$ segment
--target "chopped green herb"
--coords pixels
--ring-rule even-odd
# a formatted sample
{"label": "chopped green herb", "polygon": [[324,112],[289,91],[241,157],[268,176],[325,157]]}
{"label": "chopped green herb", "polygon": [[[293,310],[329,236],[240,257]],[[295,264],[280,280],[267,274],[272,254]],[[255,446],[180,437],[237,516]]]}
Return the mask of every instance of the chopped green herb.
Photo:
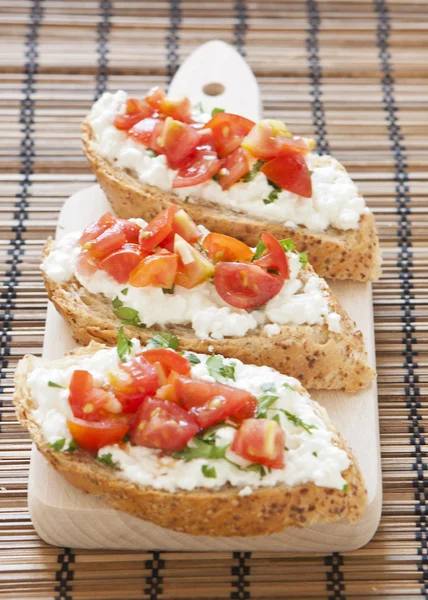
{"label": "chopped green herb", "polygon": [[295,245],[292,239],[291,238],[287,238],[287,239],[280,240],[279,242],[285,252],[293,251],[295,249]]}
{"label": "chopped green herb", "polygon": [[48,385],[49,387],[58,388],[64,389],[64,386],[62,386],[52,381],[48,381]]}
{"label": "chopped green herb", "polygon": [[200,360],[196,355],[192,353],[189,353],[185,355],[185,358],[187,358],[191,364],[196,365],[196,364],[200,364],[201,361]]}
{"label": "chopped green herb", "polygon": [[278,199],[278,194],[279,194],[278,190],[274,189],[269,194],[267,198],[263,199],[263,202],[266,204],[270,204],[274,202]]}
{"label": "chopped green herb", "polygon": [[196,458],[202,458],[217,459],[224,458],[228,446],[218,447],[200,439],[194,437],[193,441],[197,447],[191,447],[187,446],[183,449],[173,454],[173,458],[181,459],[187,462]]}
{"label": "chopped green herb", "polygon": [[130,339],[125,335],[123,326],[121,326],[118,333],[117,350],[118,355],[122,362],[126,360],[132,348],[132,343]]}
{"label": "chopped green herb", "polygon": [[173,294],[174,292],[174,287],[175,287],[173,283],[173,286],[170,288],[162,288],[163,293],[166,294]]}
{"label": "chopped green herb", "polygon": [[219,355],[212,355],[207,359],[206,364],[207,367],[211,376],[218,381],[222,378],[231,379],[235,380],[235,365],[233,364],[225,365],[223,362],[223,358]]}
{"label": "chopped green herb", "polygon": [[345,484],[344,485],[342,489],[343,492],[347,492],[349,489],[349,484],[347,483]]}
{"label": "chopped green herb", "polygon": [[127,307],[120,307],[114,311],[115,314],[121,321],[124,324],[130,325],[142,328],[146,328],[146,325],[140,321],[138,312],[134,309]]}
{"label": "chopped green herb", "polygon": [[198,439],[200,439],[204,441],[204,442],[215,443],[216,439],[216,432],[220,429],[224,427],[225,427],[225,423],[226,422],[222,421],[218,423],[209,427],[202,432],[203,433],[198,434]]}
{"label": "chopped green herb", "polygon": [[128,294],[129,288],[123,288],[125,289],[121,290],[121,294],[125,296]]}
{"label": "chopped green herb", "polygon": [[51,443],[49,443],[49,445],[54,452],[58,452],[62,451],[65,445],[67,439],[63,438]]}
{"label": "chopped green herb", "polygon": [[256,247],[254,256],[252,257],[251,262],[253,262],[257,260],[261,257],[263,253],[266,249],[266,246],[260,239]]}
{"label": "chopped green herb", "polygon": [[225,111],[225,109],[221,108],[214,108],[211,113],[212,117],[213,116],[218,113],[224,113]]}
{"label": "chopped green herb", "polygon": [[270,273],[277,275],[279,275],[279,270],[277,269],[269,268],[266,270]]}
{"label": "chopped green herb", "polygon": [[79,448],[78,444],[77,443],[73,438],[69,443],[69,445],[67,449],[64,451],[69,452],[73,452]]}
{"label": "chopped green herb", "polygon": [[280,422],[280,416],[277,414],[275,414],[272,418],[272,420],[277,422],[280,426],[281,423]]}
{"label": "chopped green herb", "polygon": [[276,392],[276,388],[274,383],[272,382],[268,382],[261,384],[261,386],[260,387],[262,391],[267,392],[269,391]]}
{"label": "chopped green herb", "polygon": [[190,196],[186,196],[183,202],[187,204],[189,201]]}
{"label": "chopped green herb", "polygon": [[152,149],[148,148],[147,150],[146,148],[146,154],[150,157],[154,158],[154,157],[158,156],[158,153]]}
{"label": "chopped green herb", "polygon": [[294,389],[291,385],[287,383],[284,383],[282,384],[284,388],[289,389],[294,391]]}
{"label": "chopped green herb", "polygon": [[309,174],[312,175],[313,173],[313,171],[309,170]]}
{"label": "chopped green herb", "polygon": [[116,463],[113,461],[111,453],[107,453],[97,457],[97,461],[98,461],[104,464],[109,467],[114,468],[116,467]]}
{"label": "chopped green herb", "polygon": [[280,397],[277,395],[267,394],[258,398],[258,407],[257,418],[267,418],[267,412],[276,401]]}
{"label": "chopped green herb", "polygon": [[268,181],[269,185],[273,187],[275,191],[279,191],[278,192],[282,191],[282,188],[276,184],[272,181],[268,179]]}
{"label": "chopped green herb", "polygon": [[122,443],[126,443],[130,441],[131,439],[131,437],[129,433],[127,433],[127,435],[126,433],[122,439]]}
{"label": "chopped green herb", "polygon": [[215,467],[207,465],[203,465],[201,469],[202,470],[202,474],[207,478],[216,478],[217,476],[216,470]]}
{"label": "chopped green herb", "polygon": [[151,339],[149,340],[148,345],[155,348],[170,348],[174,350],[178,350],[179,342],[178,338],[170,333],[163,332],[161,333],[154,333]]}
{"label": "chopped green herb", "polygon": [[288,420],[289,420],[297,427],[301,427],[310,434],[312,434],[312,429],[316,429],[318,428],[314,425],[309,425],[303,422],[300,418],[293,414],[283,409],[279,409],[280,411],[284,413]]}
{"label": "chopped green herb", "polygon": [[217,173],[212,177],[212,181],[213,180],[217,182],[219,182],[220,176],[220,175],[221,174]]}
{"label": "chopped green herb", "polygon": [[299,255],[299,260],[302,266],[302,269],[305,269],[308,262],[307,252],[300,252]]}
{"label": "chopped green herb", "polygon": [[313,456],[318,457],[318,455],[316,451],[312,452]]}
{"label": "chopped green herb", "polygon": [[203,107],[202,102],[200,102],[196,104],[195,103],[194,108],[201,113],[203,113],[205,112]]}
{"label": "chopped green herb", "polygon": [[118,309],[122,307],[123,305],[123,303],[117,296],[113,299],[112,304],[112,305],[114,309]]}
{"label": "chopped green herb", "polygon": [[257,174],[265,163],[265,161],[259,160],[253,165],[253,166],[250,171],[243,176],[242,181],[244,182],[248,182],[253,181]]}
{"label": "chopped green herb", "polygon": [[263,465],[262,465],[258,463],[254,463],[244,468],[243,470],[248,471],[253,471],[259,473],[261,477],[264,477],[266,474],[266,470]]}

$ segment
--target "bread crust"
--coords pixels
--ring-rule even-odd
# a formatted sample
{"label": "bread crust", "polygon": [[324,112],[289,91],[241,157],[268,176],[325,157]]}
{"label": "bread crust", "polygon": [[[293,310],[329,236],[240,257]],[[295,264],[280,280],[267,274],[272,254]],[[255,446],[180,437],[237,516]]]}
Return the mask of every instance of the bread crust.
{"label": "bread crust", "polygon": [[[171,324],[167,327],[168,331],[180,338],[180,349],[204,353],[215,352],[227,357],[235,357],[246,363],[271,366],[281,372],[296,378],[308,389],[339,389],[352,392],[368,386],[375,373],[368,363],[362,334],[329,290],[328,299],[330,308],[341,315],[341,333],[329,332],[327,325],[285,325],[280,328],[280,333],[271,337],[264,335],[259,328],[250,331],[243,337],[231,337],[220,340],[197,338],[190,326]],[[111,302],[105,295],[90,293],[75,279],[59,284],[54,282],[43,273],[46,288],[50,299],[71,327],[74,339],[84,346],[92,340],[114,346],[117,341],[117,335],[121,322],[114,314]],[[125,332],[130,337],[135,337],[145,342],[152,336],[153,331],[163,331],[163,327],[153,326],[150,330],[124,325]],[[54,247],[54,242],[50,237],[45,244],[43,258],[47,257]],[[309,264],[301,276],[305,279],[314,273]]]}
{"label": "bread crust", "polygon": [[[290,487],[282,484],[271,488],[257,488],[249,495],[240,497],[238,488],[223,486],[219,491],[200,488],[190,491],[168,492],[133,483],[122,476],[120,472],[95,461],[92,455],[80,449],[72,453],[56,452],[49,446],[31,412],[37,405],[31,396],[27,380],[38,358],[27,354],[20,362],[16,371],[14,401],[19,421],[29,432],[33,441],[51,465],[76,487],[99,497],[112,507],[165,528],[193,535],[224,536],[253,536],[277,533],[289,527],[303,527],[320,523],[329,523],[345,518],[353,523],[360,519],[367,502],[366,492],[361,472],[352,451],[320,410],[316,412],[337,436],[337,445],[348,453],[350,465],[342,475],[348,484],[348,491],[319,487],[312,483]],[[80,349],[70,354],[93,353],[103,346],[92,344],[88,347]],[[54,361],[56,365],[62,361]]]}
{"label": "bread crust", "polygon": [[158,188],[140,182],[128,172],[115,167],[96,152],[92,129],[89,123],[86,119],[82,127],[83,149],[100,184],[117,215],[123,218],[131,218],[140,217],[148,221],[164,209],[174,204],[184,208],[193,219],[210,230],[232,236],[243,241],[252,247],[256,245],[263,231],[267,231],[279,239],[292,238],[298,250],[307,252],[309,260],[315,270],[321,277],[337,279],[348,279],[358,281],[369,281],[379,279],[381,272],[381,258],[374,216],[370,213],[362,215],[358,229],[346,231],[330,227],[324,232],[319,233],[313,232],[304,227],[288,228],[282,224],[248,216],[230,209],[206,202],[185,203],[173,194],[162,191]]}

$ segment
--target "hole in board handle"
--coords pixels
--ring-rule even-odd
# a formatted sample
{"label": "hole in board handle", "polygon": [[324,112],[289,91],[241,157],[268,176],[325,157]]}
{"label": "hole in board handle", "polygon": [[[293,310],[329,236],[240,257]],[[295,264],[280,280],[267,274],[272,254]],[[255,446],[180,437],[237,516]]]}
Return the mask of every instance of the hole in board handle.
{"label": "hole in board handle", "polygon": [[224,93],[225,89],[225,88],[221,83],[213,82],[208,84],[207,84],[203,87],[203,91],[206,95],[211,96],[218,96]]}

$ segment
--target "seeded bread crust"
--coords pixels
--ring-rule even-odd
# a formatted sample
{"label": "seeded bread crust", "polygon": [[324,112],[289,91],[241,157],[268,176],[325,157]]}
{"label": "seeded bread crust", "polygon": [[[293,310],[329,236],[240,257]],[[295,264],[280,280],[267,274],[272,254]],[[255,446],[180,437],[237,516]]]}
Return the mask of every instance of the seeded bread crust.
{"label": "seeded bread crust", "polygon": [[[154,327],[147,329],[124,325],[127,337],[135,337],[145,342],[152,336],[153,330],[170,332],[180,338],[180,349],[204,353],[215,352],[227,357],[235,357],[248,364],[267,365],[300,380],[307,389],[341,389],[352,392],[367,386],[375,375],[368,363],[362,334],[355,325],[329,290],[328,299],[330,308],[341,315],[341,333],[329,332],[327,325],[291,325],[281,326],[279,334],[269,337],[259,328],[250,331],[243,337],[229,337],[222,340],[202,340],[196,337],[193,329],[189,326],[171,324],[166,327]],[[111,300],[101,294],[91,294],[74,278],[59,285],[43,274],[46,288],[50,299],[71,327],[73,336],[78,343],[86,346],[91,340],[115,346],[121,321],[114,315]],[[44,259],[54,249],[54,241],[49,237],[44,248]],[[304,282],[314,271],[308,264],[301,276]]]}
{"label": "seeded bread crust", "polygon": [[[53,451],[33,417],[32,411],[37,405],[28,388],[28,376],[41,360],[28,354],[19,363],[16,371],[14,401],[18,418],[49,463],[76,487],[99,497],[112,507],[165,528],[193,535],[226,536],[248,536],[265,535],[279,532],[289,527],[300,527],[346,519],[354,523],[360,519],[367,501],[363,478],[353,453],[328,420],[326,413],[319,407],[316,412],[337,436],[337,445],[346,451],[350,459],[350,465],[343,475],[348,484],[347,491],[318,487],[312,483],[291,487],[282,484],[274,487],[255,489],[251,495],[239,496],[239,489],[228,485],[216,490],[198,489],[172,493],[133,483],[124,477],[121,473],[96,461],[91,454],[81,450],[70,453]],[[93,343],[88,347],[75,350],[71,355],[93,353],[105,346]],[[57,368],[61,366],[61,360],[52,362]]]}
{"label": "seeded bread crust", "polygon": [[164,209],[174,204],[184,208],[193,219],[210,230],[232,236],[243,241],[252,247],[256,245],[263,231],[267,231],[279,239],[292,238],[298,250],[307,252],[309,261],[320,276],[327,278],[361,281],[369,281],[379,279],[381,272],[381,258],[374,216],[370,213],[362,215],[358,230],[342,230],[330,227],[323,233],[312,232],[305,227],[287,228],[282,224],[248,216],[230,209],[203,201],[185,203],[173,194],[162,191],[158,188],[140,182],[128,172],[115,167],[97,153],[91,126],[87,120],[83,124],[83,149],[100,184],[117,215],[123,218],[133,218],[140,217],[148,221]]}

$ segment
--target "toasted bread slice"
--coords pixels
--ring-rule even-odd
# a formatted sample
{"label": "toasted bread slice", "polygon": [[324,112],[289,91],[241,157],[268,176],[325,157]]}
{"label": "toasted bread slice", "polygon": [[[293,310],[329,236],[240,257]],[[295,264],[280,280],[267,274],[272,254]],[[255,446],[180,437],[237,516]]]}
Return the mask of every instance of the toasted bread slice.
{"label": "toasted bread slice", "polygon": [[[27,429],[38,448],[54,468],[76,487],[98,496],[112,507],[163,527],[192,535],[237,536],[264,535],[279,532],[289,527],[300,527],[346,519],[353,523],[359,520],[366,504],[366,492],[362,475],[353,453],[328,419],[326,412],[316,403],[311,404],[314,414],[323,421],[327,430],[333,433],[332,443],[347,453],[350,465],[340,474],[346,482],[344,489],[320,487],[311,482],[294,486],[282,484],[269,487],[255,487],[247,494],[238,493],[243,490],[229,484],[213,489],[198,487],[190,491],[178,490],[172,492],[141,485],[126,478],[122,471],[102,464],[91,454],[80,449],[72,453],[55,451],[49,443],[36,419],[33,411],[39,407],[32,394],[28,379],[32,371],[39,366],[64,370],[70,363],[70,358],[75,358],[77,367],[80,359],[105,347],[93,342],[88,348],[79,348],[63,359],[48,362],[30,355],[25,356],[20,362],[16,371],[14,401],[19,421]],[[306,394],[301,387],[299,393]]]}
{"label": "toasted bread slice", "polygon": [[[339,389],[347,391],[355,391],[367,386],[375,374],[368,363],[362,334],[329,290],[327,291],[329,307],[341,316],[341,333],[330,332],[327,325],[282,325],[279,333],[270,337],[264,334],[261,327],[248,331],[244,337],[228,337],[222,340],[197,338],[191,326],[171,324],[167,326],[167,330],[180,338],[182,349],[206,353],[215,352],[227,357],[235,357],[248,364],[267,365],[300,380],[307,389]],[[111,300],[102,294],[89,293],[75,278],[57,284],[44,273],[45,284],[50,299],[71,327],[74,339],[84,346],[92,340],[112,345],[116,343],[121,322],[114,314]],[[151,330],[125,325],[127,335],[145,341],[152,336]],[[49,238],[44,249],[44,259],[54,248],[54,241]],[[309,264],[301,275],[304,281],[315,273]],[[160,331],[164,329],[156,326],[151,329]]]}
{"label": "toasted bread slice", "polygon": [[321,277],[337,279],[348,279],[358,281],[371,281],[379,278],[381,261],[375,222],[373,213],[362,214],[358,229],[341,230],[331,227],[320,233],[314,232],[304,227],[288,228],[283,224],[248,216],[224,207],[203,201],[196,203],[185,203],[172,193],[165,192],[156,187],[142,183],[129,172],[117,168],[108,161],[99,155],[90,123],[86,120],[83,124],[83,149],[100,184],[117,215],[123,218],[140,217],[148,221],[161,211],[173,204],[179,205],[196,221],[211,231],[222,233],[238,238],[251,246],[256,245],[263,231],[267,231],[279,239],[292,238],[298,250],[307,252],[309,260],[315,270]]}

